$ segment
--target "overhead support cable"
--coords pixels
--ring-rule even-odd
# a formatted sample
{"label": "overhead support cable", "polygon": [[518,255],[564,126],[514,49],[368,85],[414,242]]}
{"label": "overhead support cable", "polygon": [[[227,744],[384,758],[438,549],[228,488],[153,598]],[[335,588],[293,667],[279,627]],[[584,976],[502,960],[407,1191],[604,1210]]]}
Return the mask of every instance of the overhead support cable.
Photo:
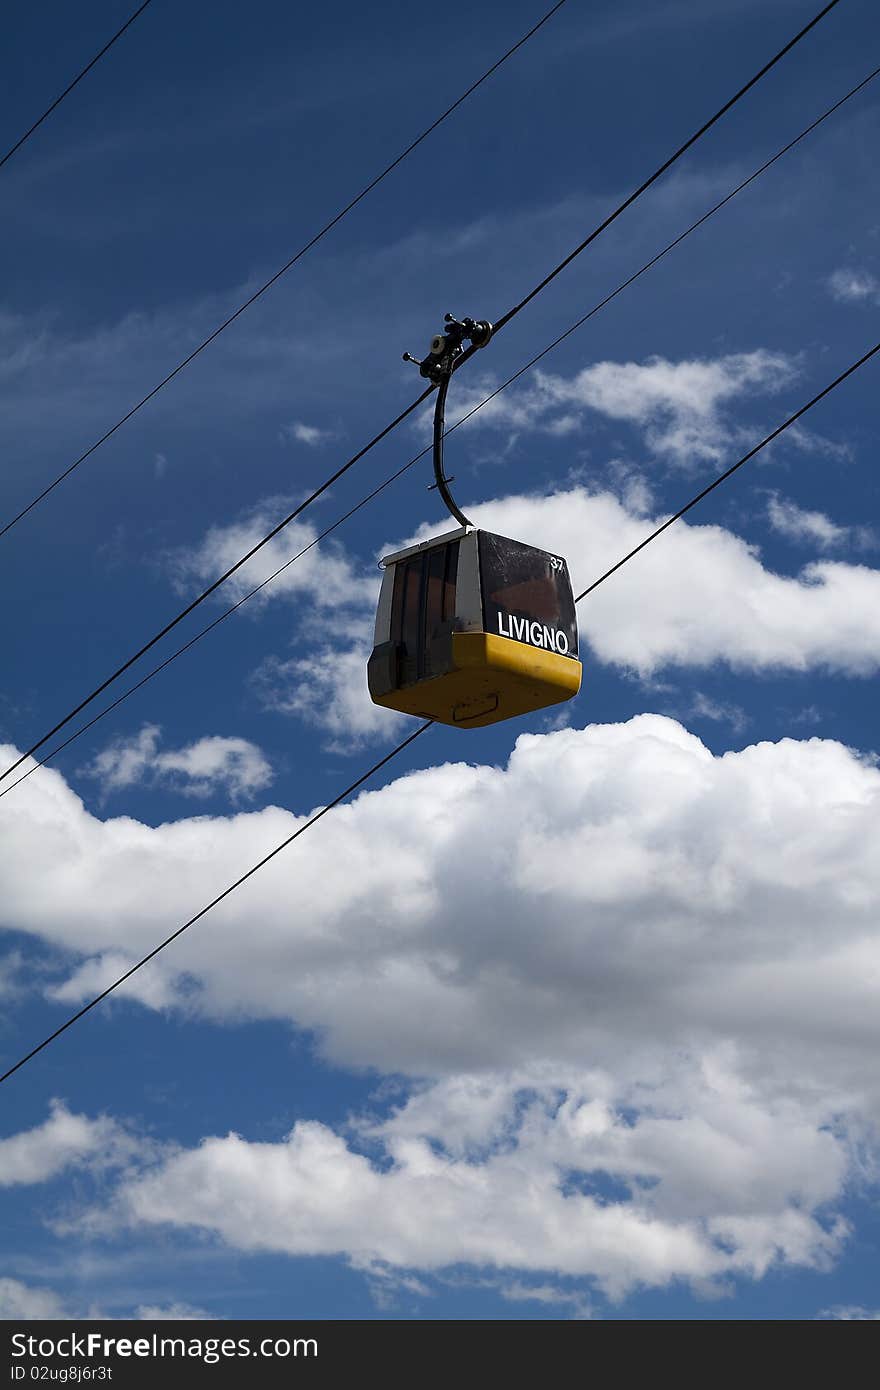
{"label": "overhead support cable", "polygon": [[439,116],[266,281],[212,331],[204,340],[170,371],[156,385],[11,519],[0,527],[0,539],[15,526],[187,367],[249,308],[255,303],[394,170],[491,76],[556,14],[567,0],[558,0],[538,22],[512,46]]}
{"label": "overhead support cable", "polygon": [[578,595],[574,602],[579,602],[602,584],[661,534],[772,442],[880,351],[880,342],[878,342],[809,401],[704,488]]}
{"label": "overhead support cable", "polygon": [[[259,549],[282,530],[295,517],[299,515],[340,476],[411,413],[435,387],[431,385],[419,398],[340,469],[244,556],[167,624],[71,710],[0,775],[0,783],[4,780],[96,698],[190,613],[245,563]],[[608,218],[548,276],[516,306],[511,310],[493,327],[492,332],[503,326],[587,246],[628,206],[639,196],[727,111],[739,100],[797,44],[818,22],[838,4],[840,0],[831,1],[805,26],[747,83],[706,123]],[[456,369],[460,368],[481,345],[473,341],[457,360]],[[260,290],[248,303],[264,291]],[[270,281],[262,289],[268,288]],[[207,346],[208,338],[202,346]]]}
{"label": "overhead support cable", "polygon": [[[880,74],[878,66],[747,177],[544,348],[442,433],[444,439],[515,382],[649,270],[771,167]],[[15,781],[0,789],[0,799],[50,761],[182,655],[264,589],[296,562],[419,462],[433,448],[429,444],[322,531],[310,542],[183,644],[64,741],[45,754]]]}
{"label": "overhead support cable", "polygon": [[447,435],[468,419],[540,362],[546,356],[652,268],[802,141],[859,92],[880,75],[880,66],[876,68],[865,77],[734,188],[699,217],[651,258],[519,369],[447,431]]}
{"label": "overhead support cable", "polygon": [[[530,38],[566,1],[558,0],[557,4],[429,127],[286,263],[224,321],[116,423],[0,529],[0,539],[17,524],[119,429],[152,399],[248,308],[254,303],[380,182],[510,56]],[[841,0],[830,1],[732,97],[607,217],[552,271],[532,290],[494,324],[494,332],[499,331],[649,188],[729,110],[813,29]]]}
{"label": "overhead support cable", "polygon": [[65,726],[201,604],[294,519],[301,514],[336,481],[415,410],[435,389],[430,386],[365,446],[354,455],[230,567],[125,661],[0,775],[0,783]]}
{"label": "overhead support cable", "polygon": [[430,450],[430,446],[394,473],[275,570],[272,574],[248,591],[234,604],[229,607],[130,687],[64,741],[45,754],[17,779],[0,789],[0,799],[12,791],[31,775],[49,762],[156,676],[264,589],[292,565],[406,472]]}
{"label": "overhead support cable", "polygon": [[124,983],[145,965],[254,875],[274,858],[395,758],[432,725],[433,721],[427,721],[351,784],[342,792],[214,898],[199,911],[83,1007],[71,1016],[57,1029],[0,1076],[0,1083],[5,1081]]}
{"label": "overhead support cable", "polygon": [[148,6],[152,0],[143,0],[142,4],[131,14],[127,20],[31,126],[0,158],[0,169],[4,166],[57,108],[123,35]]}
{"label": "overhead support cable", "polygon": [[[198,921],[331,810],[371,778],[432,725],[434,721],[430,720],[424,723],[291,835],[284,840],[103,991],[96,996],[0,1076],[0,1084],[9,1078]],[[577,604],[611,576],[707,495],[774,440],[880,351],[880,341],[768,435],[620,560],[576,597]]]}
{"label": "overhead support cable", "polygon": [[498,332],[541,292],[626,210],[633,204],[769,72],[838,4],[840,0],[831,0],[810,21],[692,135],[621,203],[577,246],[521,300],[494,324],[494,332]]}

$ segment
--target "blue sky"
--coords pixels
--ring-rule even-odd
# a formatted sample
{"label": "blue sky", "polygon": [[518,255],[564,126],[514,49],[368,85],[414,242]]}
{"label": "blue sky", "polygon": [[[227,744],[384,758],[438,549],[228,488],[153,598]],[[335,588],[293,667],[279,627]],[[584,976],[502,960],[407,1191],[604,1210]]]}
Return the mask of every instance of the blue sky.
{"label": "blue sky", "polygon": [[[877,1315],[877,843],[876,674],[880,663],[876,368],[873,362],[580,607],[584,688],[570,707],[477,732],[432,729],[350,807],[332,815],[2,1088],[0,1306],[7,1316],[151,1315],[189,1309],[214,1317],[789,1318]],[[214,345],[5,538],[0,738],[9,762],[413,398],[422,384],[401,352],[421,354],[446,311],[498,319],[814,13],[802,0],[569,0],[556,17]],[[0,174],[4,282],[0,304],[0,515],[13,515],[204,337],[540,16],[534,4],[282,6],[173,7],[158,0]],[[446,526],[425,461],[0,805],[0,1051],[9,1064],[387,751],[411,726],[368,703],[363,672],[383,550]],[[874,83],[448,442],[458,501],[484,525],[566,554],[578,589],[874,343],[880,298],[880,222],[875,165],[880,88]],[[784,62],[455,379],[449,421],[482,398],[876,66],[876,19],[868,0],[845,0]],[[127,6],[100,0],[76,9],[47,0],[10,18],[0,115],[5,149],[125,18]],[[428,419],[397,430],[270,547],[273,569],[426,444]],[[268,572],[262,560],[185,625],[181,641]]]}

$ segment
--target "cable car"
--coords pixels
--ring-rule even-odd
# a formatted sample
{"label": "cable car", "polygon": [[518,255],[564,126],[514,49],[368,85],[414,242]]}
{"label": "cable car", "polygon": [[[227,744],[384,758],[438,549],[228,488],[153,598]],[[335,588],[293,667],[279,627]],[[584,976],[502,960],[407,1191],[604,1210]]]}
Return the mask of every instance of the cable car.
{"label": "cable car", "polygon": [[435,336],[424,362],[404,354],[437,389],[433,433],[434,485],[460,528],[385,557],[373,647],[367,669],[369,693],[375,704],[458,727],[480,727],[572,699],[579,691],[581,680],[575,605],[565,559],[523,543],[474,527],[454,502],[443,467],[446,398],[452,373],[491,338],[493,327],[488,321],[457,320],[447,313],[444,332]]}
{"label": "cable car", "polygon": [[386,557],[368,676],[369,693],[376,704],[458,727],[480,727],[568,700],[578,693],[581,681],[576,615],[567,567],[563,558],[469,525]]}

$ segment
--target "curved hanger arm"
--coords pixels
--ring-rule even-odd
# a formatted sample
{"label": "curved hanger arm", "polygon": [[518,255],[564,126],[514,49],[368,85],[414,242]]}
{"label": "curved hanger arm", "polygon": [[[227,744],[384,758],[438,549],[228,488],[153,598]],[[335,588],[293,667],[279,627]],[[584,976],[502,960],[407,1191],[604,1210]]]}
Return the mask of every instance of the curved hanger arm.
{"label": "curved hanger arm", "polygon": [[461,526],[467,527],[473,525],[457,505],[449,488],[450,479],[445,476],[443,464],[444,452],[445,408],[447,392],[454,367],[450,366],[450,370],[444,371],[439,382],[434,414],[433,435],[433,462],[436,487],[448,510]]}

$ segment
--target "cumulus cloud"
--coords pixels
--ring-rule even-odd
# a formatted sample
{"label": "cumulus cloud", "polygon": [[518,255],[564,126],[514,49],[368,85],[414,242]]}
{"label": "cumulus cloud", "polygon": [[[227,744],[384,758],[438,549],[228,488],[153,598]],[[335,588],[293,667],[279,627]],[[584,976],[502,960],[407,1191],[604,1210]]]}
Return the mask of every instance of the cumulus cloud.
{"label": "cumulus cloud", "polygon": [[344,648],[321,646],[289,660],[270,655],[254,672],[252,683],[265,708],[297,717],[329,734],[331,749],[343,752],[355,752],[369,738],[384,737],[404,724],[404,718],[374,705],[369,696],[366,671],[370,648],[362,642]]}
{"label": "cumulus cloud", "polygon": [[[804,670],[817,667],[866,676],[880,668],[880,570],[825,559],[808,564],[796,578],[779,575],[764,566],[755,547],[722,526],[689,524],[684,520],[678,522],[578,606],[579,629],[597,659],[649,676],[666,667],[722,664],[741,670]],[[472,508],[476,523],[507,535],[527,537],[537,546],[567,556],[576,594],[635,546],[664,518],[645,515],[608,493],[574,488],[547,496],[515,496],[491,500]],[[415,539],[426,539],[431,528],[422,526]]]}
{"label": "cumulus cloud", "polygon": [[[613,1298],[639,1285],[662,1286],[681,1278],[707,1288],[731,1273],[760,1277],[777,1262],[824,1269],[839,1251],[845,1224],[817,1216],[817,1210],[839,1194],[846,1163],[841,1143],[792,1106],[761,1104],[717,1056],[684,1086],[633,1088],[627,1118],[609,1102],[607,1078],[549,1079],[528,1071],[504,1078],[503,1134],[492,1132],[499,1119],[492,1094],[483,1128],[494,1140],[464,1154],[442,1125],[461,1088],[471,1122],[480,1081],[466,1077],[439,1083],[416,1096],[417,1122],[406,1105],[371,1133],[380,1146],[377,1164],[324,1124],[300,1121],[282,1143],[255,1143],[233,1134],[172,1155],[153,1172],[124,1183],[117,1194],[117,1219],[136,1226],[164,1224],[207,1230],[239,1249],[302,1255],[347,1255],[357,1267],[436,1271],[459,1265],[592,1278]],[[583,1294],[513,1281],[503,1291],[511,1299],[577,1304],[581,1316],[587,1311]],[[624,1190],[610,1199],[604,1190],[610,1176]]]}
{"label": "cumulus cloud", "polygon": [[[300,557],[250,602],[257,605],[276,597],[298,597],[306,600],[319,609],[351,607],[368,609],[377,591],[376,577],[357,572],[338,546],[326,541],[314,546],[320,527],[294,520],[223,586],[223,598],[236,601],[296,556]],[[267,498],[244,516],[227,525],[211,527],[197,544],[188,550],[180,549],[168,557],[171,576],[182,592],[188,593],[213,581],[267,534],[294,506],[289,498]]]}
{"label": "cumulus cloud", "polygon": [[0,1187],[27,1185],[48,1181],[70,1167],[93,1166],[101,1167],[118,1160],[130,1151],[130,1143],[122,1130],[111,1119],[104,1117],[92,1120],[85,1116],[73,1113],[61,1102],[53,1101],[48,1120],[32,1129],[0,1140]]}
{"label": "cumulus cloud", "polygon": [[[777,574],[764,565],[756,548],[726,528],[681,520],[579,606],[579,626],[595,658],[649,677],[665,667],[724,665],[749,671],[825,669],[866,676],[880,666],[880,571],[825,558],[808,564],[796,578]],[[378,576],[359,573],[339,548],[325,553],[315,547],[262,592],[262,600],[293,595],[313,600],[319,610],[334,609],[339,644],[331,649],[323,638],[315,641],[308,608],[303,613],[303,642],[294,657],[270,656],[253,675],[256,688],[266,707],[297,716],[329,733],[334,747],[354,747],[393,725],[393,716],[372,706],[366,688],[365,667],[372,616],[378,593]],[[567,555],[576,593],[637,544],[664,518],[647,514],[649,497],[630,488],[624,501],[610,492],[573,487],[545,496],[504,496],[469,508],[478,524]],[[261,535],[269,514],[265,511],[248,522],[211,530],[189,558],[201,582],[217,574]],[[832,521],[773,497],[770,515],[775,525],[829,544],[841,538]],[[265,577],[312,531],[303,526],[300,537],[274,543],[259,575]],[[238,596],[259,579],[255,573],[232,587]],[[423,525],[410,540],[436,535],[436,525]],[[868,532],[858,527],[849,539],[867,545]],[[382,554],[401,547],[399,537],[382,547]],[[126,748],[126,758],[139,755],[136,743]]]}
{"label": "cumulus cloud", "polygon": [[[855,1146],[871,1148],[880,1105],[877,1075],[880,768],[837,743],[818,739],[762,743],[717,757],[673,720],[645,714],[626,723],[521,737],[505,768],[455,763],[409,774],[333,812],[303,852],[281,855],[211,915],[209,951],[195,928],[149,967],[184,1006],[219,1019],[282,1018],[310,1031],[331,1061],[410,1077],[403,1101],[390,1113],[363,1114],[345,1133],[302,1119],[280,1143],[217,1135],[122,1175],[113,1204],[117,1222],[201,1228],[242,1249],[344,1255],[360,1268],[435,1273],[463,1263],[552,1287],[552,1276],[595,1279],[611,1295],[683,1278],[709,1291],[733,1273],[757,1278],[778,1262],[825,1269],[847,1236],[833,1208],[856,1173]],[[154,827],[90,816],[57,773],[43,770],[20,788],[18,814],[0,841],[5,921],[90,962],[143,951],[302,822],[280,808]],[[55,851],[48,865],[40,849],[49,835]]]}
{"label": "cumulus cloud", "polygon": [[[578,606],[578,621],[587,663],[596,660],[632,671],[645,680],[668,668],[725,666],[746,671],[804,671],[817,668],[864,676],[880,669],[880,570],[825,558],[809,563],[793,578],[765,567],[756,548],[728,529],[714,525],[692,525],[682,519]],[[546,496],[505,496],[468,508],[478,524],[567,556],[576,594],[639,543],[663,518],[646,514],[635,495],[625,502],[610,493],[576,487]],[[341,627],[343,645],[330,649],[324,643],[288,659],[272,656],[254,674],[255,685],[265,704],[327,731],[336,748],[356,749],[367,738],[395,729],[394,716],[371,705],[366,685],[367,642],[351,638],[354,624]],[[703,717],[722,718],[741,728],[741,712],[710,701],[691,711]],[[359,619],[361,630],[369,630],[375,584]],[[436,526],[424,525],[409,540],[424,540],[436,533]],[[779,503],[774,515],[791,519],[792,512]],[[401,547],[398,538],[383,546],[383,554]]]}
{"label": "cumulus cloud", "polygon": [[0,1277],[0,1320],[41,1320],[64,1319],[72,1316],[63,1300],[50,1289],[29,1285],[13,1278]]}
{"label": "cumulus cloud", "polygon": [[[136,957],[110,950],[98,957],[87,959],[64,980],[46,987],[46,996],[56,1003],[78,1005],[85,999],[101,994],[128,972],[136,962]],[[114,991],[117,997],[128,997],[157,1010],[168,1008],[176,1001],[177,996],[171,982],[158,972],[138,971]]]}
{"label": "cumulus cloud", "polygon": [[872,543],[874,538],[868,528],[842,526],[834,522],[824,513],[799,507],[794,501],[772,494],[768,500],[768,517],[774,530],[791,540],[810,542],[823,551],[851,543],[867,549]]}
{"label": "cumulus cloud", "polygon": [[139,784],[171,788],[188,797],[208,797],[222,791],[234,802],[251,799],[270,785],[275,776],[267,759],[257,746],[244,738],[212,736],[202,738],[177,750],[159,750],[161,731],[158,725],[147,724],[135,736],[116,739],[103,749],[83,771],[99,781],[104,795]]}
{"label": "cumulus cloud", "polygon": [[643,428],[653,451],[683,465],[693,460],[720,461],[733,430],[722,418],[723,407],[747,392],[777,393],[796,376],[792,361],[782,354],[760,350],[750,353],[734,354],[711,361],[696,359],[674,363],[656,356],[644,364],[603,362],[581,371],[571,382],[552,381],[551,394],[564,404],[582,404],[612,419],[632,422]]}
{"label": "cumulus cloud", "polygon": [[[94,1306],[86,1307],[80,1303],[74,1304],[51,1289],[26,1283],[13,1278],[3,1277],[0,1281],[0,1320],[26,1321],[37,1320],[69,1320],[86,1318],[112,1322],[114,1315]],[[212,1318],[209,1313],[184,1303],[173,1303],[169,1305],[138,1305],[131,1314],[122,1313],[123,1317],[130,1316],[137,1320],[153,1321],[160,1320],[204,1320]]]}
{"label": "cumulus cloud", "polygon": [[[875,916],[880,895],[880,856],[875,855],[880,787],[879,769],[830,739],[763,743],[717,758],[673,720],[647,714],[627,723],[520,737],[505,769],[454,763],[410,774],[333,812],[302,853],[293,846],[211,914],[209,952],[195,927],[141,974],[168,982],[191,981],[186,1003],[218,1017],[277,1017],[317,1031],[325,1053],[340,1062],[416,1074],[506,1065],[540,1054],[608,1062],[626,1048],[678,1045],[692,1035],[739,1037],[783,1063],[783,1041],[824,1075],[841,1074],[874,1094],[876,1079],[862,1064],[876,1040]],[[117,951],[135,957],[303,823],[277,806],[232,817],[200,817],[151,828],[130,818],[103,821],[89,814],[58,773],[42,770],[24,784],[0,845],[6,923],[94,963]]]}
{"label": "cumulus cloud", "polygon": [[841,268],[834,271],[829,278],[828,285],[833,297],[840,302],[855,303],[870,301],[880,304],[880,282],[875,275],[864,269],[856,268]]}
{"label": "cumulus cloud", "polygon": [[[760,349],[711,359],[686,359],[675,362],[658,356],[641,363],[603,361],[586,368],[571,378],[538,370],[528,386],[500,394],[477,412],[465,427],[499,427],[515,432],[535,430],[567,435],[582,426],[589,411],[638,427],[653,454],[680,467],[724,458],[733,443],[747,438],[725,412],[741,396],[775,395],[797,378],[797,361],[786,354]],[[498,383],[485,381],[481,387],[456,396],[457,419],[477,405]]]}
{"label": "cumulus cloud", "polygon": [[131,786],[143,781],[156,758],[161,730],[157,725],[145,725],[137,736],[116,739],[95,758],[84,770],[85,774],[100,780],[104,794]]}

